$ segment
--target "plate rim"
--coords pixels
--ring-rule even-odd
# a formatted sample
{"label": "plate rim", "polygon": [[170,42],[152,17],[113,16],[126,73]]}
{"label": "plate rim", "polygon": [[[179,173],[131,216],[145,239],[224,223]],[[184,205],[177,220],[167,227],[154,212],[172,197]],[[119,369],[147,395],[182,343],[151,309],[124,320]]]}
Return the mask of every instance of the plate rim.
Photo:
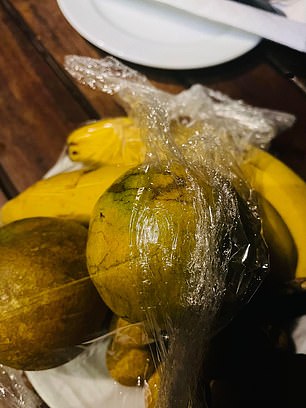
{"label": "plate rim", "polygon": [[[109,44],[87,29],[80,20],[80,16],[76,17],[76,14],[71,12],[69,5],[72,0],[57,0],[58,7],[65,18],[72,27],[86,40],[101,50],[125,61],[148,67],[169,70],[185,70],[192,69],[207,68],[225,63],[237,58],[245,54],[257,46],[261,39],[261,37],[252,34],[246,33],[250,40],[245,47],[239,48],[229,56],[221,56],[205,63],[205,57],[199,60],[184,62],[186,59],[182,56],[180,64],[169,61],[165,62],[164,60],[159,62],[150,60],[150,56],[136,56],[131,55],[125,50]],[[87,4],[91,7],[91,12],[95,12],[95,6],[91,0],[86,0]],[[75,9],[80,2],[85,0],[74,0],[73,5]],[[229,31],[233,31],[241,32],[239,30],[229,27]],[[122,32],[116,27],[114,27],[114,32]],[[97,12],[96,14],[98,15],[103,19]]]}

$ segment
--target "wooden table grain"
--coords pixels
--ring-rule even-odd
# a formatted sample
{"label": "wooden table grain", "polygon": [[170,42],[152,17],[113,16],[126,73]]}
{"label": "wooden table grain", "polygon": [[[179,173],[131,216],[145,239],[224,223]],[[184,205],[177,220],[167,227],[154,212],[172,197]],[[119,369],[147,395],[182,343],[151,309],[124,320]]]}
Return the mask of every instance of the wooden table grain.
{"label": "wooden table grain", "polygon": [[[1,41],[0,48],[0,205],[41,178],[55,162],[62,150],[68,133],[82,122],[92,119],[118,116],[123,113],[112,97],[89,89],[76,82],[68,75],[63,66],[65,56],[69,54],[88,56],[98,58],[108,55],[91,45],[70,26],[59,10],[56,0],[0,0]],[[306,55],[267,41],[262,41],[256,48],[237,59],[215,67],[189,70],[165,70],[145,67],[124,61],[128,65],[145,74],[159,88],[176,93],[195,83],[200,83],[256,106],[289,112],[297,117],[293,127],[280,135],[271,143],[270,152],[281,159],[306,180]],[[304,387],[300,379],[306,379],[306,364],[304,356],[285,354],[280,356],[275,352],[266,373],[251,387],[241,381],[242,375],[236,370],[237,381],[228,379],[228,372],[224,369],[220,381],[214,382],[211,404],[213,408],[252,407],[251,391],[263,398],[260,408],[278,406],[294,408],[305,407],[306,401],[298,386]],[[254,361],[261,343],[260,335],[251,330],[245,338],[251,345],[243,350],[254,354],[249,365],[255,364],[256,368],[247,369],[246,365],[240,364],[240,369],[245,371],[250,381],[256,381],[256,375],[261,376]],[[235,342],[231,331],[226,333],[228,342]],[[255,354],[251,347],[256,347],[254,337],[259,345]],[[229,353],[234,356],[238,351],[233,347]],[[226,361],[229,365],[234,362],[228,357]],[[242,382],[244,386],[244,392],[240,391]],[[264,391],[268,397],[264,400]]]}

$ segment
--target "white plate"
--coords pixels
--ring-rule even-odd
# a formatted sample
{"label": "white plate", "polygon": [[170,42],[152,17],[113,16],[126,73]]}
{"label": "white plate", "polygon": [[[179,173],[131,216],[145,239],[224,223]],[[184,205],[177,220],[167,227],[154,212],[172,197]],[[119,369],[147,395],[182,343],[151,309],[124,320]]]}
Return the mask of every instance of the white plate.
{"label": "white plate", "polygon": [[215,23],[209,21],[149,0],[57,0],[61,11],[71,25],[87,40],[101,49],[121,59],[147,66],[169,69],[185,69],[206,67],[226,62],[240,56],[256,46],[261,38],[235,29],[228,26]]}
{"label": "white plate", "polygon": [[120,385],[110,378],[107,372],[105,361],[106,342],[98,342],[91,345],[89,349],[68,363],[57,368],[46,370],[26,373],[33,387],[47,405],[51,408],[139,408],[145,408],[144,399],[144,392],[142,388],[134,387],[127,387]]}

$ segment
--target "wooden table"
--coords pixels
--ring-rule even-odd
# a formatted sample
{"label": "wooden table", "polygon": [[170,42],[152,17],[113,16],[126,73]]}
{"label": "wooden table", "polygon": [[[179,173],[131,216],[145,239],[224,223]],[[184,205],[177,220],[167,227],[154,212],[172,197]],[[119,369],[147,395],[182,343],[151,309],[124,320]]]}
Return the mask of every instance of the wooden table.
{"label": "wooden table", "polygon": [[[0,0],[1,35],[0,48],[0,205],[42,177],[54,163],[62,150],[68,133],[85,120],[117,116],[123,113],[112,97],[90,90],[71,79],[63,67],[64,56],[71,54],[98,57],[107,55],[87,42],[70,26],[62,15],[55,0]],[[281,159],[306,180],[306,55],[263,40],[254,50],[235,60],[212,68],[180,71],[153,69],[126,63],[146,75],[158,87],[173,92],[178,92],[194,83],[200,83],[257,106],[294,113],[297,120],[293,127],[276,138],[271,144],[270,151]],[[245,390],[245,395],[253,389],[254,395],[263,396],[263,389],[269,396],[258,406],[284,406],[294,408],[306,406],[305,396],[301,396],[304,385],[300,377],[306,378],[306,365],[304,356],[299,359],[285,353],[278,359],[274,354],[275,366],[266,367],[262,378],[254,377],[254,370],[246,373],[254,384]],[[254,405],[241,405],[236,393],[231,400],[229,390],[234,384],[225,378],[215,385],[219,393],[228,396],[224,399],[214,397],[212,407],[249,407]],[[292,404],[284,405],[289,394]],[[250,361],[259,354],[257,350]],[[281,370],[285,370],[284,376],[280,375]],[[249,394],[251,402],[253,396]],[[250,347],[249,352],[254,353]]]}

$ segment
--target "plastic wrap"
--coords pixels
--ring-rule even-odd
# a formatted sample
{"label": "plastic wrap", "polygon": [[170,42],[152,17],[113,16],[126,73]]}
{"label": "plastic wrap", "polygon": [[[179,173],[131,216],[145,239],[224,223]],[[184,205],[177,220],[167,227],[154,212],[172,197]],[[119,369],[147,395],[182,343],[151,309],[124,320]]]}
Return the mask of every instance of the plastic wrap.
{"label": "plastic wrap", "polygon": [[[175,95],[156,89],[143,75],[121,63],[113,57],[109,57],[99,60],[86,57],[74,56],[66,56],[66,68],[75,79],[92,88],[115,96],[120,104],[124,107],[127,113],[136,118],[137,123],[145,121],[144,125],[150,128],[158,126],[162,129],[165,121],[168,125],[171,119],[175,119],[190,122],[201,120],[213,126],[215,130],[229,133],[240,145],[244,146],[249,143],[265,148],[277,134],[291,126],[295,120],[294,115],[282,112],[251,106],[240,100],[234,100],[222,93],[198,84],[193,85],[188,89]],[[147,104],[151,107],[151,111],[157,111],[161,102],[164,108],[163,112],[159,114],[151,112],[152,116],[146,117],[144,112],[140,113],[138,109],[143,109],[143,105]]]}
{"label": "plastic wrap", "polygon": [[144,322],[147,331],[157,346],[157,363],[160,374],[160,384],[156,408],[180,408],[203,406],[206,397],[198,395],[197,384],[210,340],[217,330],[229,321],[235,312],[252,297],[268,271],[268,254],[261,232],[261,224],[256,199],[239,171],[239,161],[243,151],[251,143],[262,147],[267,146],[277,132],[291,125],[294,119],[291,115],[254,108],[199,85],[177,95],[172,95],[152,87],[145,78],[112,58],[97,60],[73,56],[66,59],[66,66],[69,72],[81,82],[115,96],[141,130],[147,153],[144,163],[113,184],[97,203],[90,225],[87,252],[88,265],[91,276],[101,296],[116,315],[131,322]]}
{"label": "plastic wrap", "polygon": [[40,399],[30,387],[27,380],[21,372],[2,365],[0,365],[0,404],[2,408],[38,408],[42,405],[42,401]]}

